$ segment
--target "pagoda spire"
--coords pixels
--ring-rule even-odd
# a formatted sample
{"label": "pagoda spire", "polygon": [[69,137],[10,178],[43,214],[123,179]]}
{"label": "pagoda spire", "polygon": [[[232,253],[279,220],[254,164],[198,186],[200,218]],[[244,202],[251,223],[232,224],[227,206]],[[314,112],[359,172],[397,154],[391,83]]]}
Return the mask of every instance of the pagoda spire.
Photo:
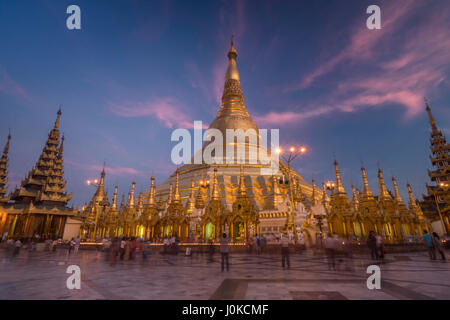
{"label": "pagoda spire", "polygon": [[431,108],[429,106],[427,101],[425,101],[426,105],[426,110],[428,114],[429,117],[429,121],[433,132],[437,132],[438,130],[435,119],[434,118],[431,112]]}
{"label": "pagoda spire", "polygon": [[358,211],[359,207],[359,200],[354,186],[353,184],[351,185],[352,189],[352,203],[354,207],[355,211]]}
{"label": "pagoda spire", "polygon": [[394,194],[395,198],[394,196],[395,201],[399,203],[403,203],[403,200],[400,195],[397,183],[395,178],[393,176],[392,179],[394,190]]}
{"label": "pagoda spire", "polygon": [[311,203],[313,206],[317,204],[316,195],[316,190],[315,179],[312,179],[312,188]]}
{"label": "pagoda spire", "polygon": [[241,196],[245,196],[247,195],[245,183],[245,179],[244,174],[243,167],[241,164],[240,169],[240,177],[239,182],[238,195]]}
{"label": "pagoda spire", "polygon": [[336,180],[336,194],[345,194],[345,190],[342,183],[338,166],[338,163],[336,159],[334,161],[335,168]]}
{"label": "pagoda spire", "polygon": [[118,187],[119,186],[115,185],[114,195],[113,198],[113,202],[111,208],[112,209],[117,209],[117,199]]}
{"label": "pagoda spire", "polygon": [[211,199],[214,200],[219,200],[220,195],[219,194],[219,189],[217,177],[217,168],[214,168],[213,181],[213,185]]}
{"label": "pagoda spire", "polygon": [[175,203],[179,203],[181,201],[181,197],[179,191],[179,172],[177,169],[176,174],[176,179],[175,190],[173,198],[173,202]]}
{"label": "pagoda spire", "polygon": [[328,194],[327,194],[326,190],[326,186],[325,182],[322,182],[322,203],[323,205],[328,204],[329,200]]}
{"label": "pagoda spire", "polygon": [[227,70],[225,76],[225,81],[230,80],[235,80],[240,81],[240,77],[236,62],[237,54],[238,56],[237,51],[234,46],[234,42],[232,38],[231,40],[230,47],[227,56],[229,60],[229,62]]}
{"label": "pagoda spire", "polygon": [[410,209],[412,209],[417,207],[417,204],[414,196],[413,193],[411,186],[408,182],[407,185],[407,186],[409,198],[409,205]]}
{"label": "pagoda spire", "polygon": [[200,179],[199,183],[199,187],[198,190],[196,194],[195,201],[195,208],[200,209],[204,208],[205,205],[204,200],[201,189],[203,185],[204,181],[204,176],[202,171],[201,181]]}
{"label": "pagoda spire", "polygon": [[5,145],[3,152],[2,158],[7,158],[9,151],[10,145],[11,135],[10,133],[8,134],[7,143]]}
{"label": "pagoda spire", "polygon": [[392,199],[392,198],[387,189],[384,181],[383,174],[381,168],[378,168],[379,187],[379,193],[378,198],[379,200],[386,199]]}
{"label": "pagoda spire", "polygon": [[5,193],[6,195],[7,191],[6,185],[8,181],[8,156],[11,137],[10,133],[8,136],[7,142],[4,148],[2,156],[0,159],[0,201],[5,198]]}
{"label": "pagoda spire", "polygon": [[61,113],[62,115],[61,108],[62,107],[60,107],[57,113],[57,119],[55,120],[54,129],[58,130],[57,129],[59,128]]}
{"label": "pagoda spire", "polygon": [[156,194],[155,179],[153,175],[152,174],[151,181],[150,191],[149,193],[148,206],[152,206],[152,207],[156,205]]}
{"label": "pagoda spire", "polygon": [[125,195],[126,194],[122,193],[122,197],[120,207],[121,209],[124,208],[125,204]]}
{"label": "pagoda spire", "polygon": [[186,208],[188,213],[192,213],[194,211],[195,207],[196,198],[195,195],[195,183],[193,178],[191,181],[191,191]]}
{"label": "pagoda spire", "polygon": [[105,187],[104,189],[105,181],[105,167],[102,168],[101,174],[100,181],[97,187],[97,189],[92,200],[93,200],[93,203],[97,204],[104,203],[108,203],[109,205],[109,201],[105,192]]}
{"label": "pagoda spire", "polygon": [[171,182],[169,188],[169,193],[168,197],[167,204],[171,204],[173,200],[173,185]]}
{"label": "pagoda spire", "polygon": [[232,40],[227,54],[228,60],[228,65],[224,79],[225,80],[220,110],[214,121],[211,123],[210,128],[219,129],[225,137],[226,133],[226,129],[241,129],[245,131],[249,129],[253,129],[257,132],[259,132],[258,128],[251,118],[244,104],[244,98],[241,86],[240,77],[236,61],[238,53],[234,45],[234,41]]}
{"label": "pagoda spire", "polygon": [[131,209],[132,208],[135,206],[135,187],[136,183],[135,179],[133,179],[132,184],[131,192],[130,192],[128,205]]}
{"label": "pagoda spire", "polygon": [[373,193],[370,188],[369,186],[367,177],[365,167],[363,166],[361,167],[363,182],[363,196],[367,199],[372,199],[374,198]]}
{"label": "pagoda spire", "polygon": [[138,196],[137,203],[137,207],[142,214],[143,207],[144,209],[143,204],[143,200],[141,194]]}
{"label": "pagoda spire", "polygon": [[407,182],[407,186],[409,198],[409,209],[417,216],[418,220],[422,222],[425,220],[423,211],[417,203],[415,198],[410,184],[408,183]]}

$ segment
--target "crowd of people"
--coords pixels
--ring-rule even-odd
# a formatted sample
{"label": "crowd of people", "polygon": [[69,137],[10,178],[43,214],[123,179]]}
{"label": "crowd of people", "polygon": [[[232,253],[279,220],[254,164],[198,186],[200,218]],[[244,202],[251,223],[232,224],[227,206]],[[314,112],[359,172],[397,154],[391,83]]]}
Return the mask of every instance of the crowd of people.
{"label": "crowd of people", "polygon": [[422,238],[429,254],[430,259],[432,260],[436,260],[436,253],[439,253],[443,261],[446,260],[444,249],[441,239],[437,233],[433,231],[431,235],[427,230],[423,230],[423,234],[424,233]]}
{"label": "crowd of people", "polygon": [[[150,242],[137,237],[117,237],[110,239],[103,239],[96,247],[104,251],[106,259],[113,266],[120,260],[125,261],[134,260],[140,255],[144,262],[152,252],[152,247]],[[352,260],[355,242],[351,240],[340,238],[336,235],[329,234],[323,239],[317,239],[315,250],[325,253],[329,270],[338,270],[342,264],[348,272],[354,270]],[[67,250],[67,255],[78,254],[82,241],[80,237],[74,238],[65,243],[60,239],[39,239],[39,235],[28,239],[12,238],[6,239],[6,247],[11,251],[13,257],[19,255],[21,248],[25,247],[30,252],[36,250],[37,243],[44,243],[44,251],[50,251],[55,252],[58,246]],[[214,262],[215,245],[218,245],[221,258],[221,271],[230,270],[230,245],[231,239],[224,232],[215,244],[211,241],[205,243],[201,239],[190,241],[191,245],[184,245],[185,255],[187,256],[208,254],[208,262]],[[275,245],[271,243],[271,251],[278,246],[278,250],[281,254],[281,264],[283,269],[291,267],[290,254],[293,248],[299,252],[303,245],[301,241],[294,241],[292,234],[282,233],[275,240]],[[424,229],[422,240],[431,260],[435,260],[438,254],[442,260],[446,260],[445,249],[438,234],[434,232],[430,234]],[[382,236],[370,230],[366,243],[371,260],[382,261],[385,257],[386,251]],[[162,244],[161,254],[178,254],[180,250],[180,240],[175,236],[161,239],[154,244]],[[259,255],[267,250],[267,243],[266,238],[256,234],[251,241],[247,243],[247,251]],[[191,247],[195,242],[195,250]],[[358,242],[359,247],[362,242]]]}

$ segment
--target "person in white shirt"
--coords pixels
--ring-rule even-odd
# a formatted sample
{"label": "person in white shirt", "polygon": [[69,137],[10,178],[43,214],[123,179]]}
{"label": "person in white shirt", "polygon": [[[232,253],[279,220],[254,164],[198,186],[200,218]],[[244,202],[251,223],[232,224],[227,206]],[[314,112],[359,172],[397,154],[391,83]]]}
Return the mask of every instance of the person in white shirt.
{"label": "person in white shirt", "polygon": [[120,242],[120,250],[119,248],[120,254],[120,260],[123,260],[124,258],[125,250],[126,242],[124,238],[122,238]]}

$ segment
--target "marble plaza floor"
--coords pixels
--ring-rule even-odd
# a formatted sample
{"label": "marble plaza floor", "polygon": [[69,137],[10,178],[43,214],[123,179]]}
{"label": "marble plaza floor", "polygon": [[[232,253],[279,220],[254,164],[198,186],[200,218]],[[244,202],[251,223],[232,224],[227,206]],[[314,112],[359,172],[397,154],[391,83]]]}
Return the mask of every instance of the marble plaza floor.
{"label": "marble plaza floor", "polygon": [[[329,270],[325,256],[311,251],[291,255],[291,268],[285,271],[281,265],[281,257],[277,255],[266,255],[234,254],[230,256],[231,267],[229,272],[220,272],[220,254],[215,254],[213,263],[208,262],[207,256],[195,255],[191,257],[169,255],[153,254],[145,261],[140,257],[132,261],[119,261],[113,267],[106,261],[104,252],[84,251],[68,256],[66,250],[60,250],[56,252],[28,252],[23,249],[18,257],[11,258],[10,253],[2,249],[0,253],[0,299],[250,299],[314,299],[450,299],[450,262],[430,261],[426,252],[405,253],[388,255],[383,263],[379,264],[381,271],[381,290],[369,290],[366,285],[367,275],[366,270],[367,266],[374,263],[366,256],[354,254],[353,259],[341,259],[337,271]],[[81,290],[67,290],[66,281],[69,276],[66,272],[68,265],[78,265],[81,270]]]}

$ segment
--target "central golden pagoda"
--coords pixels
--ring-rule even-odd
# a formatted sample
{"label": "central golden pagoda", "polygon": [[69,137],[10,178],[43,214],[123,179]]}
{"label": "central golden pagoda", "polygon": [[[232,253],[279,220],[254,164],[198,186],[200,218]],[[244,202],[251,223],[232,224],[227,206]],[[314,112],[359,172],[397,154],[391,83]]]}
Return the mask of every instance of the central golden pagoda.
{"label": "central golden pagoda", "polygon": [[[197,194],[201,182],[209,183],[209,187],[204,191],[205,200],[210,198],[213,187],[214,170],[216,169],[216,177],[218,184],[220,198],[224,200],[225,209],[232,210],[232,203],[236,200],[239,181],[241,164],[227,164],[225,153],[226,146],[224,143],[224,164],[187,164],[179,168],[163,183],[156,188],[158,194],[166,201],[169,197],[170,184],[175,185],[177,172],[179,176],[179,190],[182,203],[188,201],[192,191],[192,181]],[[229,62],[226,74],[221,107],[216,117],[208,129],[219,129],[225,138],[227,129],[241,129],[245,131],[251,128],[258,132],[259,128],[249,115],[244,103],[244,98],[241,87],[240,77],[236,62],[237,52],[232,42],[227,55]],[[277,208],[277,204],[273,200],[279,186],[273,186],[273,177],[269,175],[261,175],[261,168],[265,167],[269,168],[271,164],[263,164],[258,160],[252,165],[247,156],[245,161],[242,165],[244,173],[244,181],[248,196],[259,211]],[[313,188],[298,174],[292,170],[291,174],[295,177],[294,182],[298,182],[298,188],[306,195],[310,196]],[[275,176],[278,182],[286,182],[287,167],[280,161],[280,171]],[[245,143],[246,155],[248,155],[249,144]],[[265,147],[258,145],[258,150]],[[202,149],[208,145],[207,141]]]}
{"label": "central golden pagoda", "polygon": [[[121,206],[117,206],[117,197],[115,193],[113,215],[100,204],[102,190],[98,190],[91,201],[81,214],[85,222],[80,233],[90,238],[108,236],[138,236],[151,239],[161,239],[165,237],[177,236],[183,241],[202,239],[206,241],[217,239],[225,231],[234,241],[247,241],[257,234],[277,234],[288,231],[307,232],[308,238],[315,239],[316,229],[311,221],[311,205],[317,205],[325,216],[324,208],[318,203],[322,196],[298,174],[280,161],[277,170],[273,171],[272,164],[258,159],[262,152],[270,158],[270,151],[258,143],[260,139],[253,140],[248,137],[248,142],[232,142],[219,143],[219,148],[223,148],[223,164],[208,164],[203,160],[198,164],[186,164],[177,169],[166,181],[156,187],[153,176],[150,190],[139,195],[136,202],[134,182],[128,195],[127,201],[123,198]],[[250,116],[245,106],[236,60],[237,52],[232,41],[227,55],[228,62],[222,99],[222,104],[217,116],[208,128],[219,130],[224,138],[228,129],[247,131],[252,128],[259,139],[259,128]],[[245,163],[230,162],[226,151],[228,143],[236,149],[244,143],[245,153]],[[206,141],[199,152],[203,152],[210,142]],[[263,168],[272,173],[268,175],[260,174]],[[253,147],[256,140],[256,153],[249,151]],[[102,182],[106,173],[102,172]]]}
{"label": "central golden pagoda", "polygon": [[[208,164],[203,161],[201,164],[186,164],[179,168],[163,183],[155,188],[161,202],[169,202],[174,186],[179,194],[179,200],[182,206],[187,208],[191,221],[197,221],[197,233],[205,235],[205,227],[210,222],[212,226],[208,232],[216,236],[224,231],[228,231],[235,238],[245,238],[261,232],[260,227],[264,228],[264,223],[260,223],[260,214],[266,213],[279,220],[273,227],[273,220],[270,224],[274,232],[284,230],[290,205],[289,201],[288,168],[280,160],[280,171],[273,175],[261,175],[261,168],[270,168],[270,164],[263,164],[259,158],[252,164],[250,160],[252,156],[249,151],[249,142],[245,142],[245,163],[239,164],[235,162],[229,165],[226,152],[226,143],[223,143],[223,164]],[[260,130],[250,116],[246,108],[236,61],[238,53],[232,41],[227,55],[228,59],[228,67],[226,73],[221,107],[214,121],[210,124],[209,129],[218,129],[225,138],[227,129],[240,130],[246,131],[252,128],[257,134]],[[294,187],[295,199],[308,198],[312,195],[313,189],[298,173],[291,169],[290,172]],[[254,216],[254,224],[249,227],[245,217]],[[221,226],[213,221],[224,220],[217,218],[227,216],[229,221],[222,221]],[[266,148],[260,145],[257,138],[256,155],[260,154],[260,148]],[[301,217],[296,226],[302,226],[305,217]],[[252,210],[252,214],[246,215],[239,211]],[[237,231],[237,225],[244,225],[243,231]],[[206,148],[209,142],[205,142],[201,152]],[[232,142],[237,150],[239,143]],[[262,150],[270,155],[270,150]],[[148,198],[149,192],[144,196]],[[232,222],[239,220],[239,223]]]}

